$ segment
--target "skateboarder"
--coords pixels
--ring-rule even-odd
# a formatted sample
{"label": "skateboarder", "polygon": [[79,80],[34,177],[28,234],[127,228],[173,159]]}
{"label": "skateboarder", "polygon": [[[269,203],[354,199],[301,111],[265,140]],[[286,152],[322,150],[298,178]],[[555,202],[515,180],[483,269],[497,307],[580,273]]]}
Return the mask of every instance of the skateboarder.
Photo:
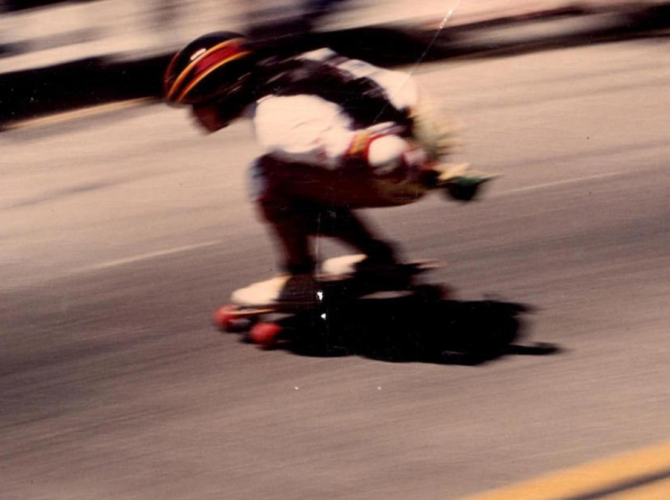
{"label": "skateboarder", "polygon": [[464,168],[446,169],[439,166],[440,159],[450,152],[454,144],[454,129],[437,117],[414,81],[406,74],[379,68],[364,62],[343,57],[327,49],[287,56],[269,55],[238,34],[214,33],[198,38],[174,56],[164,76],[165,97],[169,104],[190,106],[197,122],[208,132],[218,131],[236,119],[246,117],[252,121],[257,140],[264,153],[251,167],[253,198],[274,235],[281,252],[282,275],[258,284],[254,291],[260,304],[280,300],[300,301],[317,293],[314,275],[317,264],[310,242],[312,236],[331,236],[351,246],[366,256],[358,268],[376,272],[393,267],[399,260],[393,245],[377,236],[353,210],[361,208],[403,205],[415,201],[430,189],[444,185],[453,198],[465,201],[473,199],[485,177],[467,173]]}

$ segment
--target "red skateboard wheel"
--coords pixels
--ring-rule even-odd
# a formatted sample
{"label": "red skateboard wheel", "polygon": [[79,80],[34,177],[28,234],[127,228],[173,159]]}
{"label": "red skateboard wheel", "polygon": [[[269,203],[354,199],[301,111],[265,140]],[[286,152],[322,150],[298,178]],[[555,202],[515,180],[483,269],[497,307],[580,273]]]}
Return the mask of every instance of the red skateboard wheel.
{"label": "red skateboard wheel", "polygon": [[253,343],[257,344],[262,347],[267,349],[276,346],[278,337],[282,329],[278,324],[266,322],[267,323],[258,323],[252,327],[249,333],[249,337]]}
{"label": "red skateboard wheel", "polygon": [[212,316],[212,322],[214,326],[225,332],[232,332],[239,331],[240,323],[240,318],[237,312],[239,311],[239,307],[230,303],[215,310]]}

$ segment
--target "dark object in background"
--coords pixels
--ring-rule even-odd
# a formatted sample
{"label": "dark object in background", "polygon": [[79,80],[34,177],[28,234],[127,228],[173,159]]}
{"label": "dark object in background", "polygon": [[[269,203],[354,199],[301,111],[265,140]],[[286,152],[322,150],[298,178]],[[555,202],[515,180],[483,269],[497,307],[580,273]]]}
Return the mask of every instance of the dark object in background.
{"label": "dark object in background", "polygon": [[48,6],[61,3],[89,3],[96,0],[77,0],[76,2],[63,0],[6,0],[5,4],[7,12],[12,12],[31,9],[35,8]]}
{"label": "dark object in background", "polygon": [[145,97],[160,97],[162,93],[162,74],[172,55],[165,55],[139,61],[113,62],[100,58],[89,59],[38,69],[0,75],[0,129],[15,121],[33,118],[42,115],[112,102]]}

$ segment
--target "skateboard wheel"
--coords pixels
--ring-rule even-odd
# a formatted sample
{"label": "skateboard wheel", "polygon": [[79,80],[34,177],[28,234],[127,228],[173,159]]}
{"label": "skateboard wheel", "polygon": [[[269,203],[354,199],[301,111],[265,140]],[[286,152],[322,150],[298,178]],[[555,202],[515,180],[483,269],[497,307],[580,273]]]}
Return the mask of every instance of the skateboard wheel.
{"label": "skateboard wheel", "polygon": [[282,329],[278,324],[265,322],[267,323],[258,323],[252,327],[249,333],[249,337],[252,342],[263,348],[268,349],[276,346],[279,335]]}
{"label": "skateboard wheel", "polygon": [[212,321],[213,325],[222,331],[230,333],[244,331],[248,325],[248,322],[241,318],[238,313],[240,308],[238,306],[230,304],[230,305],[223,306],[215,310],[212,317]]}

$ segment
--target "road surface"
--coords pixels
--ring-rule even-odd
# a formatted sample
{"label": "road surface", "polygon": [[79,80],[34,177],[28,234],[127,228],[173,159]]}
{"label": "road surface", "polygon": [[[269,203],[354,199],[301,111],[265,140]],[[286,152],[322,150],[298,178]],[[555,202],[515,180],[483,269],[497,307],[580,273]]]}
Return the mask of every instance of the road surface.
{"label": "road surface", "polygon": [[[309,357],[281,350],[264,352],[209,327],[209,314],[233,289],[276,272],[269,241],[246,199],[244,166],[257,154],[246,123],[204,138],[191,127],[186,113],[157,106],[137,106],[19,129],[1,134],[3,195],[0,199],[0,449],[2,497],[9,499],[403,499],[456,499],[667,440],[670,436],[670,343],[669,167],[670,59],[665,41],[640,41],[477,61],[465,60],[407,68],[467,124],[463,156],[480,168],[502,174],[481,202],[463,206],[434,197],[412,206],[370,212],[376,223],[404,246],[406,256],[444,258],[450,265],[434,273],[432,280],[449,284],[458,299],[471,302],[486,297],[533,307],[524,317],[527,342],[554,342],[562,351],[550,356],[503,356],[478,366],[383,362],[365,356]],[[319,251],[330,256],[346,250],[323,241]]]}

